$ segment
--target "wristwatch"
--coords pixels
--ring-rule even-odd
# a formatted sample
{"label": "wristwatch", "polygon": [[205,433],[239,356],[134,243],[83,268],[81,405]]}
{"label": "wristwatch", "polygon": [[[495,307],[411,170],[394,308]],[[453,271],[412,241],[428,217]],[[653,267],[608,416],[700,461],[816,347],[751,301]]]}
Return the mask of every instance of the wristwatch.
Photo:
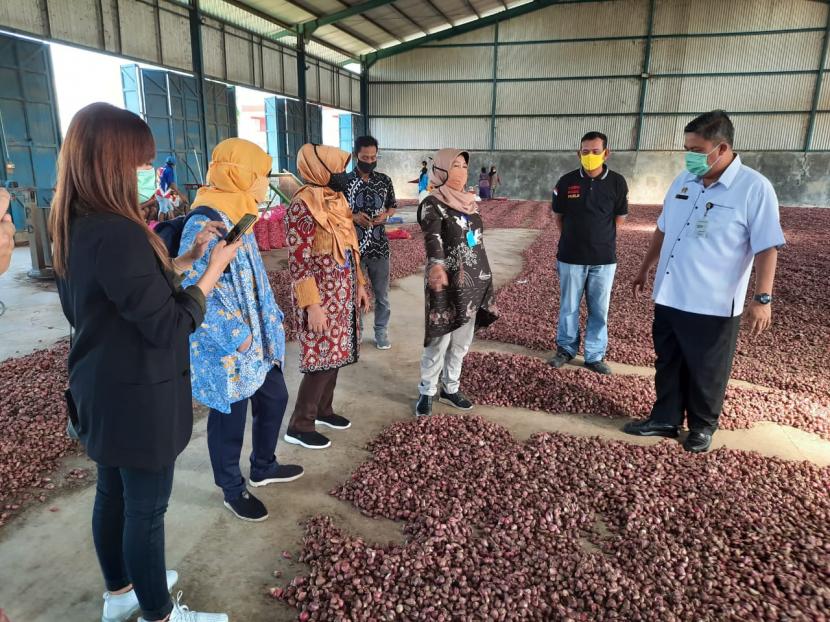
{"label": "wristwatch", "polygon": [[772,300],[771,294],[765,293],[761,293],[753,297],[753,300],[763,305],[770,304]]}

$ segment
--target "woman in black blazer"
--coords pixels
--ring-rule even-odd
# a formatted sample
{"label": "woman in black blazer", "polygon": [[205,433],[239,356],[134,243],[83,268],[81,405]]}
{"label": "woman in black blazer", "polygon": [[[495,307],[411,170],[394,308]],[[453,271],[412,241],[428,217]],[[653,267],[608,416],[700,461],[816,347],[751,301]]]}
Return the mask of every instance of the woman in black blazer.
{"label": "woman in black blazer", "polygon": [[225,614],[198,614],[171,600],[169,592],[178,575],[164,569],[164,516],[170,495],[175,461],[190,439],[193,419],[189,367],[189,336],[203,321],[206,297],[240,246],[218,243],[211,255],[208,269],[198,283],[182,291],[178,275],[203,254],[218,228],[207,228],[191,253],[171,261],[161,240],[144,223],[138,210],[138,179],[154,157],[155,146],[150,130],[138,116],[106,104],[93,104],[76,113],[62,147],[51,216],[54,264],[63,311],[76,332],[69,356],[69,386],[78,421],[76,428],[90,458],[97,463],[98,481],[92,523],[95,546],[108,591],[104,595],[103,622],[126,621],[140,608],[145,621],[226,622]]}

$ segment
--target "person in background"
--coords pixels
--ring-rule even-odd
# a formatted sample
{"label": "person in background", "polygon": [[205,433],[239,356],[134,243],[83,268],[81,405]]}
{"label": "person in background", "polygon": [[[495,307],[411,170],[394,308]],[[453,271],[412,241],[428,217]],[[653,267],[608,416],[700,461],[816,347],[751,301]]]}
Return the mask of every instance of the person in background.
{"label": "person in background", "polygon": [[611,369],[604,360],[608,343],[607,318],[616,265],[616,233],[628,213],[627,184],[624,177],[608,168],[606,161],[610,154],[606,136],[599,132],[588,132],[582,139],[578,156],[582,167],[562,177],[556,184],[552,204],[560,234],[557,257],[560,291],[559,317],[556,340],[557,352],[547,363],[558,369],[572,360],[579,350],[580,340],[580,305],[584,294],[588,313],[584,347],[585,367],[600,374],[611,375]]}
{"label": "person in background", "polygon": [[698,116],[685,127],[686,169],[670,186],[647,253],[632,287],[635,295],[644,289],[650,269],[657,263],[653,292],[655,306],[653,337],[656,356],[655,401],[648,420],[625,424],[624,431],[632,435],[676,437],[685,417],[690,431],[682,446],[689,452],[707,452],[718,423],[732,364],[753,262],[755,267],[755,293],[746,311],[748,329],[753,337],[770,327],[773,285],[779,249],[786,242],[779,221],[779,205],[772,183],[758,172],[742,164],[740,157],[733,151],[734,127],[726,112],[717,110]]}
{"label": "person in background", "polygon": [[334,147],[306,144],[301,148],[297,159],[298,171],[306,184],[295,193],[287,213],[287,243],[289,250],[289,270],[301,348],[300,371],[304,374],[299,388],[294,411],[284,437],[287,442],[311,449],[324,449],[330,446],[330,440],[315,430],[316,423],[338,430],[350,428],[351,421],[333,412],[333,399],[339,368],[358,361],[361,339],[359,313],[368,307],[369,301],[361,268],[357,237],[350,208],[343,193],[348,187],[348,176],[345,171],[351,155]]}
{"label": "person in background", "polygon": [[184,202],[184,195],[179,189],[176,184],[176,174],[175,169],[176,161],[174,156],[171,155],[166,158],[164,167],[160,170],[158,178],[158,187],[155,193],[158,207],[158,220],[163,221],[175,216],[175,209],[182,202]]}
{"label": "person in background", "polygon": [[15,227],[11,217],[10,210],[11,196],[6,188],[0,188],[0,275],[8,270],[15,244],[14,241]]}
{"label": "person in background", "polygon": [[157,174],[152,165],[152,161],[144,163],[138,172],[138,189],[139,209],[144,221],[148,223],[158,218],[157,187]]}
{"label": "person in background", "polygon": [[375,344],[378,349],[387,350],[391,348],[388,332],[388,327],[391,311],[389,300],[390,249],[385,229],[386,220],[395,213],[397,206],[393,184],[389,177],[376,171],[378,152],[378,143],[372,136],[363,136],[356,139],[353,154],[357,161],[355,169],[349,174],[345,195],[353,213],[353,220],[356,229],[363,273],[367,276],[372,286],[375,300],[374,329]]}
{"label": "person in background", "polygon": [[60,153],[57,183],[50,216],[54,266],[62,309],[76,333],[68,357],[69,385],[67,400],[72,425],[97,467],[97,487],[92,520],[93,541],[108,591],[104,595],[102,622],[126,622],[141,608],[141,622],[227,622],[227,615],[192,612],[181,603],[181,591],[174,602],[168,592],[179,578],[175,571],[165,571],[164,518],[172,488],[175,460],[189,442],[193,425],[188,338],[204,318],[206,299],[241,245],[218,242],[209,257],[207,270],[197,282],[182,291],[179,272],[201,257],[219,230],[212,226],[201,233],[191,250],[171,262],[165,244],[144,224],[138,209],[139,170],[154,158],[155,145],[150,129],[136,114],[99,102],[81,109],[71,121]]}
{"label": "person in background", "polygon": [[[283,372],[285,341],[282,312],[276,303],[254,235],[250,231],[243,236],[242,248],[207,300],[205,320],[191,337],[191,370],[193,397],[210,408],[207,427],[207,440],[215,483],[222,489],[225,507],[241,520],[257,522],[267,519],[269,513],[263,503],[249,492],[239,464],[244,437],[249,401],[253,418],[249,484],[253,487],[294,481],[303,475],[303,467],[278,463],[275,452],[288,398]],[[208,186],[199,189],[193,205],[210,207],[218,213],[226,229],[231,230],[245,214],[258,215],[258,206],[267,199],[272,158],[255,144],[239,137],[221,141],[214,149],[208,171]],[[182,235],[181,249],[190,248],[210,219],[202,214],[188,218]],[[196,282],[210,266],[201,259],[185,275],[185,286]]]}
{"label": "person in background", "polygon": [[418,181],[418,190],[419,194],[428,190],[429,184],[429,179],[428,164],[426,160],[424,160],[419,174]]}
{"label": "person in background", "polygon": [[471,410],[474,404],[458,389],[463,360],[472,342],[475,328],[491,325],[499,317],[495,307],[492,275],[483,242],[483,222],[477,208],[475,194],[466,191],[469,153],[456,149],[442,149],[435,155],[431,180],[434,190],[418,207],[418,221],[423,231],[428,262],[425,281],[425,347],[421,361],[419,395],[415,408],[415,416],[428,416],[432,414],[432,403],[441,383],[439,400],[461,410]]}
{"label": "person in background", "polygon": [[500,177],[497,172],[496,166],[492,165],[489,173],[490,183],[490,195],[492,199],[496,198],[496,194],[497,190],[501,185],[501,181]]}
{"label": "person in background", "polygon": [[486,167],[482,167],[480,172],[478,184],[479,192],[479,197],[483,200],[487,200],[491,198],[490,187],[490,177]]}

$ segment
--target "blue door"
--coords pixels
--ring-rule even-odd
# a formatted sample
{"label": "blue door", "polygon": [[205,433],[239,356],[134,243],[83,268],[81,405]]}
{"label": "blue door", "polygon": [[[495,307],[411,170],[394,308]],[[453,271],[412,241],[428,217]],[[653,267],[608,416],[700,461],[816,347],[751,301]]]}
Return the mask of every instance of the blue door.
{"label": "blue door", "polygon": [[[51,62],[48,45],[0,34],[0,133],[0,182],[16,182],[19,187],[34,187],[37,191],[38,206],[48,207],[52,199],[56,177],[58,151],[60,147],[60,134],[55,101]],[[12,217],[18,230],[25,229],[25,214],[22,205],[12,204]]]}
{"label": "blue door", "polygon": [[[355,131],[357,127],[357,117],[347,113],[343,113],[338,116],[339,126],[339,142],[341,150],[351,153],[354,146],[354,141],[357,135]],[[348,170],[351,171],[354,167],[354,157],[349,161]]]}
{"label": "blue door", "polygon": [[[200,125],[203,121],[200,108],[196,81],[194,77],[161,70],[142,69],[136,65],[122,66],[122,83],[125,105],[130,110],[143,117],[150,127],[156,142],[156,158],[154,165],[160,168],[168,156],[173,155],[176,159],[176,172],[177,184],[183,191],[188,184],[192,186],[205,183],[207,160],[216,144],[227,138],[237,136],[237,119],[234,88],[223,84],[206,81],[206,126],[208,149],[207,158],[202,152],[200,136]],[[191,200],[194,194],[191,187],[189,194]]]}

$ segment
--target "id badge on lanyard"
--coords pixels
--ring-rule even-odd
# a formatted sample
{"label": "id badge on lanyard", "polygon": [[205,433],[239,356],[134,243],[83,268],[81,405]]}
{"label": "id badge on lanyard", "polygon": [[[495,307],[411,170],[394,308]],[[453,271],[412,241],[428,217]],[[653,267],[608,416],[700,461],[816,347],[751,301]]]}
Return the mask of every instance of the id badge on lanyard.
{"label": "id badge on lanyard", "polygon": [[468,216],[463,216],[464,220],[467,225],[466,240],[468,247],[472,248],[476,246],[478,243],[475,232],[470,226],[470,222]]}

